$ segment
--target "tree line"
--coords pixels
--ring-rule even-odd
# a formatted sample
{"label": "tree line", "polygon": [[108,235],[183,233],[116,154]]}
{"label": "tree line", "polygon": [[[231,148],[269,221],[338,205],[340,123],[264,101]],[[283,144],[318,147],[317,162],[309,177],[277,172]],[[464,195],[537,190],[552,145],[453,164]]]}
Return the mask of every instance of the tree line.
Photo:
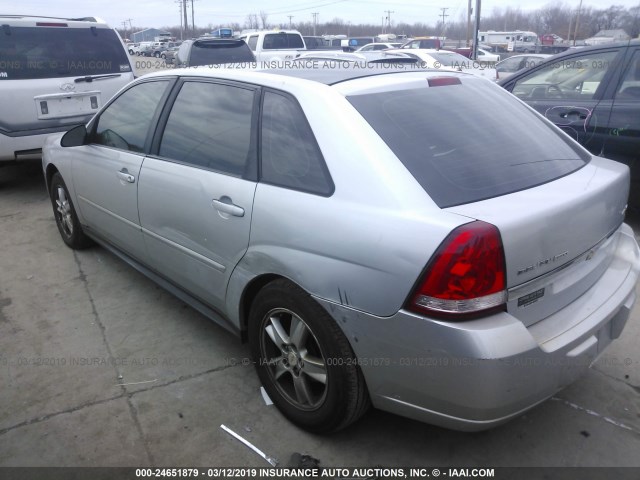
{"label": "tree line", "polygon": [[[539,34],[555,34],[566,39],[582,40],[593,36],[601,30],[623,29],[633,38],[640,36],[640,5],[628,9],[619,5],[614,5],[601,9],[583,6],[579,13],[579,22],[577,8],[561,3],[551,3],[537,10],[524,11],[519,7],[494,8],[490,13],[483,12],[480,23],[480,31],[493,30],[499,31],[514,30],[534,31]],[[243,24],[237,23],[217,25],[210,23],[202,28],[196,25],[195,29],[190,26],[182,34],[183,38],[196,37],[223,27],[229,27],[237,31],[247,29],[292,28],[298,30],[304,35],[329,35],[344,34],[350,36],[371,36],[383,33],[403,34],[409,36],[425,36],[429,35],[444,36],[450,39],[467,39],[467,19],[465,14],[456,20],[448,21],[443,24],[438,19],[431,23],[417,22],[413,23],[393,22],[389,25],[353,23],[337,17],[329,21],[315,23],[311,21],[279,23],[270,22],[268,12],[262,12],[247,14]],[[181,38],[181,26],[161,27],[177,38]],[[138,31],[144,28],[133,27],[132,31]]]}

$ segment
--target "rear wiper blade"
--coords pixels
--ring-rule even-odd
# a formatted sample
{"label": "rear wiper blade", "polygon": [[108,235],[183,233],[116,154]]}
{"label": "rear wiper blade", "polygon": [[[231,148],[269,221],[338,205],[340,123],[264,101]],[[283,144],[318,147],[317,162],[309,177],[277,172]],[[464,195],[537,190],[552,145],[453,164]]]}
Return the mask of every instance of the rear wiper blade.
{"label": "rear wiper blade", "polygon": [[98,80],[108,78],[118,77],[122,75],[118,73],[112,73],[114,74],[95,75],[76,78],[74,81],[75,83],[86,82],[91,82],[94,80]]}

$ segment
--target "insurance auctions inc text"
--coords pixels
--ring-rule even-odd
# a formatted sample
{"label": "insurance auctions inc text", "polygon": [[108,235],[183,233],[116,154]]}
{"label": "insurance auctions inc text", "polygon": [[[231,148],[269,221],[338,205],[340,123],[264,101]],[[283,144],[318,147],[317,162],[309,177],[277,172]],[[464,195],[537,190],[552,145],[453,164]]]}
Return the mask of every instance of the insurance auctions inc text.
{"label": "insurance auctions inc text", "polygon": [[[136,469],[136,477],[197,477],[227,479],[243,478],[247,479],[256,478],[275,478],[279,479],[294,478],[306,479],[311,478],[328,478],[338,480],[356,480],[390,478],[437,478],[441,477],[458,478],[491,478],[495,477],[494,469],[472,468],[391,468],[375,467],[373,468],[238,468],[148,469]],[[166,469],[172,471],[167,473]]]}

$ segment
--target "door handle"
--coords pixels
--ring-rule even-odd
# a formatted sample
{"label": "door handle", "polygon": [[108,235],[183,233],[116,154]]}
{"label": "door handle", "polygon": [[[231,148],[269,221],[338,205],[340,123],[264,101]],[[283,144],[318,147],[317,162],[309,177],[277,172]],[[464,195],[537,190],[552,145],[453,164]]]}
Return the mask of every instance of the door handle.
{"label": "door handle", "polygon": [[117,176],[119,179],[129,183],[135,183],[135,177],[127,172],[126,169],[122,169],[124,170],[122,171],[117,172]]}
{"label": "door handle", "polygon": [[588,116],[584,113],[576,111],[570,111],[568,112],[563,112],[559,114],[559,117],[565,119],[569,117],[577,117],[581,119],[581,120],[585,120]]}
{"label": "door handle", "polygon": [[217,200],[212,200],[212,206],[220,212],[228,214],[234,216],[239,217],[243,217],[245,212],[243,208],[232,203],[229,197],[224,196]]}

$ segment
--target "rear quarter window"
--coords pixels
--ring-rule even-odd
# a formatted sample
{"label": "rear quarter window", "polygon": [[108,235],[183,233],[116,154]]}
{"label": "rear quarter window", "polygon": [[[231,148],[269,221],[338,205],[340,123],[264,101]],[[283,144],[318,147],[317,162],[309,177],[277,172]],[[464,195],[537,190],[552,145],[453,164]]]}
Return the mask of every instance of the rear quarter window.
{"label": "rear quarter window", "polygon": [[461,84],[400,90],[347,96],[349,101],[380,136],[441,209],[499,196],[540,185],[568,174],[584,166],[590,157],[568,138],[502,89],[482,79],[461,77]]}

